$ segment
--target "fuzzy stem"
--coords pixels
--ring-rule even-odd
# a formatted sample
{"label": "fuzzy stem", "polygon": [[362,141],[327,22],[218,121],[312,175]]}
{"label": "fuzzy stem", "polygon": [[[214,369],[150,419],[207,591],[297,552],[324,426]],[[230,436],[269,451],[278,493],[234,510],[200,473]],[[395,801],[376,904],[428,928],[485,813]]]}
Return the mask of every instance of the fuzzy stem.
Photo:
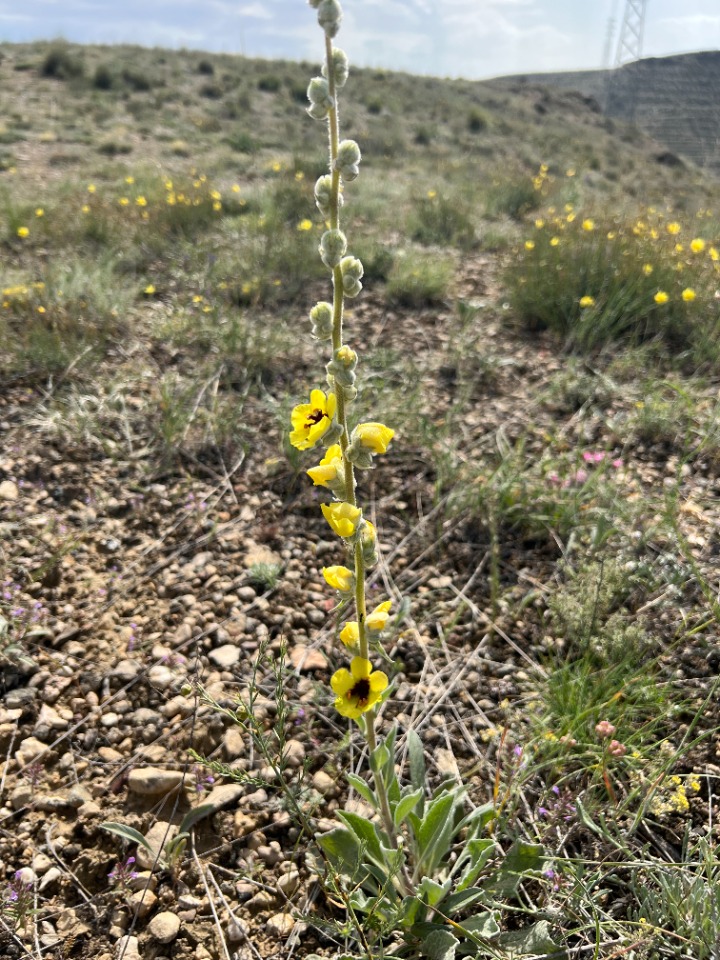
{"label": "fuzzy stem", "polygon": [[[334,105],[328,115],[330,166],[331,175],[330,228],[336,230],[340,229],[340,176],[335,167],[339,142],[339,115],[333,65],[333,49],[331,37],[325,36],[326,65],[329,93]],[[357,541],[354,548],[355,582],[355,601],[359,635],[359,657],[369,660],[369,647],[366,624],[366,596],[365,565],[361,541]],[[345,501],[356,507],[354,466],[345,455],[349,441],[349,433],[347,423],[347,406],[344,388],[335,380],[334,388],[337,400],[337,416],[343,430],[340,440],[345,472]],[[344,295],[341,269],[337,265],[332,271],[333,293],[333,329],[332,344],[334,353],[343,346],[343,325]],[[397,838],[382,772],[376,771],[373,775],[384,828],[393,848],[397,849]],[[375,726],[377,714],[373,708],[365,713],[365,736],[370,754],[374,753],[377,745]]]}

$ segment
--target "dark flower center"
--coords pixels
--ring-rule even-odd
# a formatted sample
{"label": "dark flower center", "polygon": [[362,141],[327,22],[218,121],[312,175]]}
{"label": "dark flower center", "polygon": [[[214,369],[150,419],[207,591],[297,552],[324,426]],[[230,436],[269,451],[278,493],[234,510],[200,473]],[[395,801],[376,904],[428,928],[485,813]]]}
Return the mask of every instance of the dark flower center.
{"label": "dark flower center", "polygon": [[366,677],[357,681],[351,690],[350,693],[351,698],[357,701],[360,706],[367,701],[371,691],[369,680]]}
{"label": "dark flower center", "polygon": [[316,408],[308,416],[306,422],[306,426],[307,428],[318,423],[322,420],[325,415],[323,411]]}

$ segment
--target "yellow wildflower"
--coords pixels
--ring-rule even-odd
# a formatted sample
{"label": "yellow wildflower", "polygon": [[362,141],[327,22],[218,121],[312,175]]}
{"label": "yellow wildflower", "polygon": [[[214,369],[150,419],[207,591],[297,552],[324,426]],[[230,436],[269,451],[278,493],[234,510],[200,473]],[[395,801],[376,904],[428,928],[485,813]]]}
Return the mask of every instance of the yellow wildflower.
{"label": "yellow wildflower", "polygon": [[144,293],[149,296],[153,295],[156,293],[156,289],[153,284],[149,284],[144,288]]}
{"label": "yellow wildflower", "polygon": [[145,197],[141,195],[136,198],[135,202],[137,206],[144,207],[147,205],[147,201]]}
{"label": "yellow wildflower", "polygon": [[93,194],[96,192],[96,188],[95,184],[90,183],[87,187],[87,192],[91,194]]}
{"label": "yellow wildflower", "polygon": [[720,258],[720,254],[715,247],[709,247],[709,255],[712,261],[717,262]]}
{"label": "yellow wildflower", "polygon": [[342,538],[348,538],[353,536],[356,530],[362,514],[361,509],[346,502],[336,502],[329,504],[322,504],[321,509],[324,516],[333,531]]}
{"label": "yellow wildflower", "polygon": [[335,444],[329,448],[318,466],[311,468],[306,471],[308,475],[316,486],[327,486],[335,481],[343,479],[344,475],[344,468],[341,449],[339,445]]}
{"label": "yellow wildflower", "polygon": [[381,671],[373,671],[371,662],[361,657],[353,657],[349,671],[343,667],[335,673],[331,680],[331,686],[336,696],[335,707],[341,715],[355,720],[363,713],[372,708],[388,685],[388,677]]}
{"label": "yellow wildflower", "polygon": [[338,565],[323,568],[322,571],[325,580],[330,587],[344,593],[348,593],[352,591],[354,587],[354,573],[348,568],[344,566]]}
{"label": "yellow wildflower", "polygon": [[662,305],[669,301],[669,295],[664,291],[658,290],[654,296],[654,300],[657,304]]}
{"label": "yellow wildflower", "polygon": [[534,241],[530,240],[526,240],[524,244],[526,250],[530,251],[534,249],[535,245]]}
{"label": "yellow wildflower", "polygon": [[667,224],[666,229],[668,233],[673,236],[677,235],[681,230],[681,225],[677,222],[672,222]]}
{"label": "yellow wildflower", "polygon": [[297,227],[298,231],[306,232],[312,230],[313,224],[311,220],[306,218],[301,220]]}
{"label": "yellow wildflower", "polygon": [[550,240],[550,245],[554,247],[558,245],[559,245],[560,241],[558,237],[557,236],[553,236]]}
{"label": "yellow wildflower", "polygon": [[43,217],[45,212],[43,208],[39,207],[35,209],[35,213],[36,217],[40,218]]}
{"label": "yellow wildflower", "polygon": [[696,238],[691,241],[690,248],[693,253],[700,253],[704,251],[706,245],[704,240],[700,238]]}
{"label": "yellow wildflower", "polygon": [[696,296],[695,291],[691,288],[685,288],[681,294],[683,301],[687,302],[691,302],[695,300]]}
{"label": "yellow wildflower", "polygon": [[427,197],[430,199],[434,199],[437,195],[437,191],[433,189],[431,189],[427,191]]}
{"label": "yellow wildflower", "polygon": [[581,308],[585,308],[589,307],[594,306],[595,300],[591,295],[585,295],[580,299],[579,304]]}
{"label": "yellow wildflower", "polygon": [[389,600],[380,604],[370,613],[366,616],[366,624],[368,629],[379,632],[385,629],[389,616],[389,612],[393,602]]}
{"label": "yellow wildflower", "polygon": [[593,219],[587,218],[582,223],[582,229],[587,232],[589,232],[593,230],[595,226]]}
{"label": "yellow wildflower", "polygon": [[130,185],[134,184],[135,180],[136,179],[132,176],[128,176],[125,178],[125,182],[129,185]]}
{"label": "yellow wildflower", "polygon": [[346,648],[353,650],[359,645],[359,624],[355,621],[347,622],[339,634],[341,641]]}
{"label": "yellow wildflower", "polygon": [[17,237],[24,238],[28,237],[30,232],[28,227],[24,226],[20,226],[17,230]]}
{"label": "yellow wildflower", "polygon": [[395,431],[381,423],[375,422],[360,423],[353,432],[353,440],[357,441],[364,447],[370,450],[375,454],[382,454],[386,453],[389,443],[395,435]]}
{"label": "yellow wildflower", "polygon": [[652,274],[653,270],[653,266],[647,263],[643,265],[642,270],[645,276],[649,276]]}
{"label": "yellow wildflower", "polygon": [[334,393],[330,393],[326,396],[323,391],[317,389],[310,392],[310,403],[297,405],[291,413],[291,420],[293,429],[290,435],[290,443],[299,450],[311,449],[318,442],[327,431],[331,424],[336,411],[336,397]]}

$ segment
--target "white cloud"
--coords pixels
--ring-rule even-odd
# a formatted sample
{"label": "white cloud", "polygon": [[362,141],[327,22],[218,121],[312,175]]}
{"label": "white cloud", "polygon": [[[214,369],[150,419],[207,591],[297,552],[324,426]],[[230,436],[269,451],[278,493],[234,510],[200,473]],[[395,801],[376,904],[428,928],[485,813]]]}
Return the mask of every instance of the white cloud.
{"label": "white cloud", "polygon": [[266,20],[272,20],[272,15],[268,9],[260,3],[253,3],[246,6],[243,6],[236,10],[237,16],[242,16]]}

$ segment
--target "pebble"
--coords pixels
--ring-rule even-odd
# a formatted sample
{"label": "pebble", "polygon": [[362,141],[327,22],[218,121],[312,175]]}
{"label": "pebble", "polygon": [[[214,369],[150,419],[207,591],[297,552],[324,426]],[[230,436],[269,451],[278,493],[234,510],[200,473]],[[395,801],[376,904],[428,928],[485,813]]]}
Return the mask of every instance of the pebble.
{"label": "pebble", "polygon": [[249,927],[241,919],[235,919],[228,924],[226,933],[229,944],[235,945],[243,942],[248,939]]}
{"label": "pebble", "polygon": [[212,815],[220,810],[237,802],[243,794],[245,789],[242,784],[232,783],[221,784],[213,788],[206,797],[201,801],[203,806],[207,805],[211,808],[208,812],[208,816]]}
{"label": "pebble", "polygon": [[296,644],[290,652],[290,661],[294,669],[302,672],[306,672],[318,669],[321,670],[327,669],[328,665],[327,657],[319,650],[307,646],[303,644]]}
{"label": "pebble", "polygon": [[319,770],[312,776],[312,786],[324,797],[332,797],[336,796],[338,792],[338,788],[335,780],[323,770]]}
{"label": "pebble", "polygon": [[305,748],[302,742],[298,740],[292,739],[286,743],[283,753],[284,759],[288,766],[296,768],[302,766],[305,756]]}
{"label": "pebble", "polygon": [[0,500],[11,501],[17,501],[19,498],[19,487],[13,480],[5,480],[0,483]]}
{"label": "pebble", "polygon": [[177,827],[165,821],[156,821],[144,836],[150,848],[150,851],[143,845],[139,845],[135,854],[138,867],[142,870],[152,870],[161,859],[163,846],[169,841],[173,839],[177,833]]}
{"label": "pebble", "polygon": [[245,751],[245,746],[242,731],[237,726],[231,726],[224,732],[222,747],[224,756],[227,761],[232,761],[242,756]]}
{"label": "pebble", "polygon": [[128,790],[141,796],[157,796],[169,794],[181,786],[185,777],[182,771],[167,770],[153,767],[147,768],[136,768],[130,771],[128,778]]}
{"label": "pebble", "polygon": [[128,897],[127,902],[132,912],[142,919],[148,916],[155,908],[159,899],[151,889],[143,889],[133,893]]}
{"label": "pebble", "polygon": [[155,916],[150,922],[148,929],[150,934],[160,943],[167,944],[175,940],[180,930],[180,919],[174,914],[168,911],[163,911]]}
{"label": "pebble", "polygon": [[285,896],[289,898],[296,892],[299,886],[300,879],[297,871],[293,870],[278,879],[276,884],[279,891]]}
{"label": "pebble", "polygon": [[118,960],[140,960],[139,946],[139,942],[137,937],[130,935],[126,935],[119,938],[117,942],[115,955]]}
{"label": "pebble", "polygon": [[208,656],[211,662],[217,667],[222,670],[227,669],[231,669],[239,663],[242,653],[241,649],[232,644],[226,644],[210,652]]}
{"label": "pebble", "polygon": [[295,925],[295,920],[290,914],[284,913],[277,913],[270,917],[266,924],[266,929],[269,935],[279,938],[285,938],[291,934]]}

